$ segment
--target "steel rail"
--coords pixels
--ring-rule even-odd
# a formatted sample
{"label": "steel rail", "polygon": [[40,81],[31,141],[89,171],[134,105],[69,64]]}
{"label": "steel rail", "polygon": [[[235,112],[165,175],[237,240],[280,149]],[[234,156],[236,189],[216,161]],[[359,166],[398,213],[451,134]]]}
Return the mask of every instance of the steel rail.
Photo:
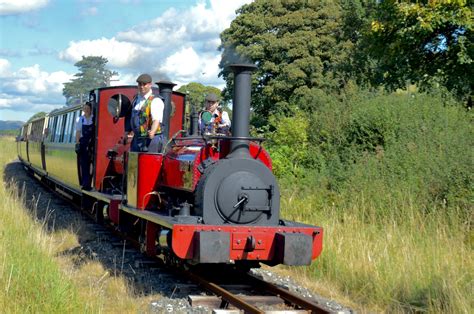
{"label": "steel rail", "polygon": [[296,305],[306,310],[310,310],[311,313],[320,314],[324,314],[331,313],[330,311],[315,303],[301,297],[287,290],[281,288],[273,284],[266,282],[262,279],[258,278],[251,274],[247,274],[247,275],[251,281],[265,291],[270,292],[289,302],[294,305]]}
{"label": "steel rail", "polygon": [[183,273],[203,287],[213,293],[219,296],[226,301],[232,304],[238,308],[244,310],[245,313],[260,314],[265,312],[259,309],[240,298],[223,288],[212,282],[208,281],[200,276],[188,271]]}

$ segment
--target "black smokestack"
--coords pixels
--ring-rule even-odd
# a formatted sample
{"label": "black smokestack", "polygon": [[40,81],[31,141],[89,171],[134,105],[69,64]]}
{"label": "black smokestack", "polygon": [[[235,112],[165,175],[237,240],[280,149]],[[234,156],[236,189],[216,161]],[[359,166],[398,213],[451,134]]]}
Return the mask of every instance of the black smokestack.
{"label": "black smokestack", "polygon": [[192,105],[191,108],[191,122],[190,120],[191,128],[191,135],[193,136],[197,136],[199,131],[199,114],[196,108],[196,106]]}
{"label": "black smokestack", "polygon": [[251,93],[251,73],[258,68],[252,64],[232,64],[230,67],[234,74],[234,92],[233,101],[232,124],[232,136],[238,138],[232,141],[230,157],[237,157],[244,158],[249,157],[249,140],[239,139],[240,138],[249,138],[250,109]]}
{"label": "black smokestack", "polygon": [[177,84],[175,84],[169,81],[165,81],[163,80],[156,83],[159,87],[159,91],[160,95],[164,98],[164,106],[163,119],[161,127],[162,133],[166,140],[170,139],[169,138],[169,135],[170,117],[172,109],[171,106],[171,99],[173,87]]}

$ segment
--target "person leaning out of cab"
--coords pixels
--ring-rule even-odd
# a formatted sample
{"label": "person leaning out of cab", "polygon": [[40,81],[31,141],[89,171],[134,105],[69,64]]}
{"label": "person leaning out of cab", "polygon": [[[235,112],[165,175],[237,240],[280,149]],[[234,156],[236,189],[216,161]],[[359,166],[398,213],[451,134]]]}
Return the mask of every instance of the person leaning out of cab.
{"label": "person leaning out of cab", "polygon": [[92,105],[90,102],[86,102],[83,106],[83,115],[79,116],[76,121],[76,143],[75,150],[78,155],[81,178],[80,184],[83,190],[90,190],[91,186],[91,165],[95,133],[94,120],[92,112]]}
{"label": "person leaning out of cab", "polygon": [[[201,113],[199,122],[201,134],[209,133],[230,134],[231,121],[227,112],[222,109],[219,105],[219,99],[217,95],[213,93],[209,93],[205,98],[205,110]],[[210,114],[210,118],[205,118],[205,114]]]}
{"label": "person leaning out of cab", "polygon": [[161,133],[161,126],[163,117],[164,103],[160,97],[153,94],[152,91],[152,79],[150,75],[146,74],[141,74],[137,79],[138,93],[133,102],[132,107],[130,125],[131,123],[131,132],[126,135],[133,136],[131,147],[131,151],[140,152],[160,152],[163,144],[163,137]]}

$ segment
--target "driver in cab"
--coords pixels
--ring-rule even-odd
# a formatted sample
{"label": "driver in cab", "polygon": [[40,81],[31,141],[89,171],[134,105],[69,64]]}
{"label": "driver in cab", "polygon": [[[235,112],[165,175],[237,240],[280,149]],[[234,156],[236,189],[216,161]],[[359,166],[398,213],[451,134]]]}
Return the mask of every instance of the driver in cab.
{"label": "driver in cab", "polygon": [[205,110],[201,112],[200,117],[199,125],[201,134],[222,134],[229,135],[230,133],[231,122],[228,113],[222,109],[219,105],[219,99],[215,93],[209,93],[205,99]]}

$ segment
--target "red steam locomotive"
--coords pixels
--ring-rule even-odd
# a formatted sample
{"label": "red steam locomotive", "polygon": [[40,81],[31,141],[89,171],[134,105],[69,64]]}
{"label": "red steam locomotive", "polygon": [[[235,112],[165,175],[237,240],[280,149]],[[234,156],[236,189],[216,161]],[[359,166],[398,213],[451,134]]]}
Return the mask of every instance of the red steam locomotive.
{"label": "red steam locomotive", "polygon": [[161,255],[172,261],[185,261],[192,264],[219,263],[234,263],[238,266],[255,267],[261,262],[271,265],[308,265],[322,253],[323,228],[280,219],[280,194],[278,184],[271,170],[271,158],[260,144],[262,139],[249,137],[250,95],[252,65],[233,65],[234,77],[234,92],[232,122],[232,136],[217,134],[198,134],[196,114],[192,117],[187,131],[185,125],[185,94],[172,91],[174,84],[166,81],[158,82],[160,96],[164,99],[165,106],[162,129],[167,142],[160,153],[130,152],[124,133],[132,100],[136,93],[136,86],[105,87],[90,91],[95,123],[95,139],[92,162],[93,190],[81,190],[77,158],[74,148],[74,121],[81,114],[79,105],[52,112],[23,126],[18,143],[18,155],[27,170],[61,194],[82,204],[82,208],[94,215],[98,222],[111,224],[139,242],[146,253],[152,256]]}

